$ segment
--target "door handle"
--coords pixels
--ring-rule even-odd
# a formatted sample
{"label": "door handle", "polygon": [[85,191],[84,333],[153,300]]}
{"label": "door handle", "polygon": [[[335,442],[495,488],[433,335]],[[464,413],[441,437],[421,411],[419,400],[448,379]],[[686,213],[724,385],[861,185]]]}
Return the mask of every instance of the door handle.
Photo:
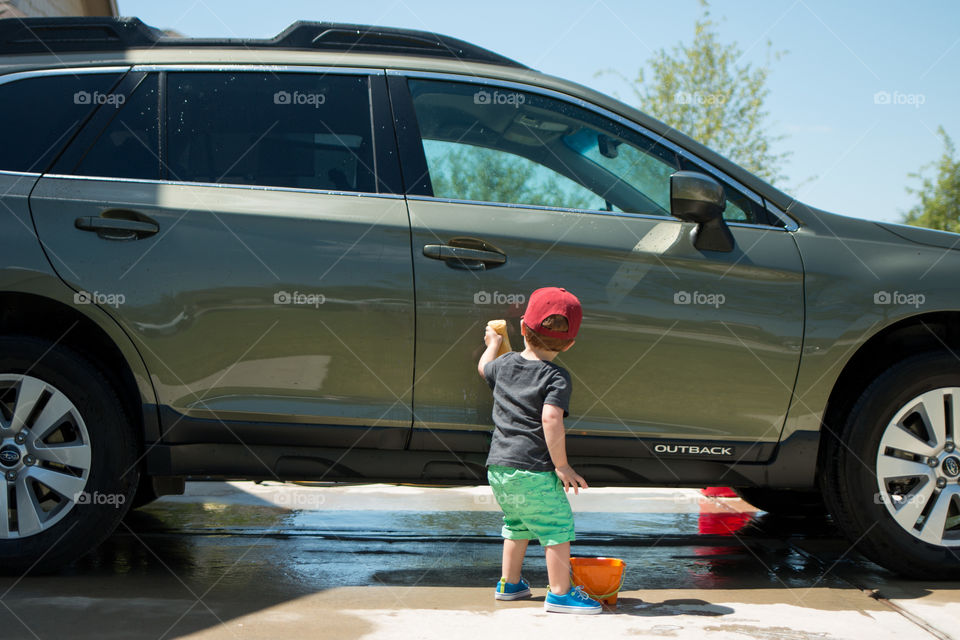
{"label": "door handle", "polygon": [[450,266],[454,268],[472,270],[483,270],[490,266],[500,265],[506,263],[506,255],[493,251],[448,245],[441,245],[431,244],[423,246],[423,255],[429,258],[443,260]]}
{"label": "door handle", "polygon": [[75,227],[80,230],[96,232],[100,238],[114,240],[132,240],[144,238],[156,234],[159,230],[159,224],[144,215],[132,211],[124,210],[106,210],[99,216],[78,217],[75,221]]}

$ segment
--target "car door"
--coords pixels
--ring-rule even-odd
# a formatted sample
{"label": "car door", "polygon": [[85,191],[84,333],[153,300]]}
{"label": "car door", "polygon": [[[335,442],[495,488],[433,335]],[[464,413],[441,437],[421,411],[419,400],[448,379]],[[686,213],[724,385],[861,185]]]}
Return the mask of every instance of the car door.
{"label": "car door", "polygon": [[163,411],[166,442],[245,442],[403,448],[410,430],[414,308],[408,218],[402,197],[395,189],[398,170],[383,73],[330,69],[153,67],[133,70],[49,174],[41,178],[29,200],[39,235],[58,274],[77,291],[76,304],[101,304],[134,339],[152,376]]}
{"label": "car door", "polygon": [[[404,176],[425,176],[420,182],[408,182],[417,306],[414,448],[484,451],[490,427],[491,395],[476,371],[486,320],[507,318],[514,350],[523,348],[518,325],[528,293],[541,286],[563,286],[577,295],[584,306],[584,319],[575,346],[555,360],[570,371],[574,385],[571,414],[566,423],[574,454],[649,455],[653,442],[673,438],[681,445],[657,448],[657,453],[751,460],[763,452],[744,443],[777,441],[789,405],[800,355],[803,326],[802,266],[792,235],[768,216],[761,199],[725,179],[726,213],[736,244],[731,252],[701,251],[692,246],[695,226],[670,217],[670,175],[683,167],[708,171],[678,149],[642,133],[637,127],[548,91],[515,85],[414,75],[390,80],[398,119],[414,120],[423,143],[405,142]],[[698,449],[698,442],[731,445]]]}

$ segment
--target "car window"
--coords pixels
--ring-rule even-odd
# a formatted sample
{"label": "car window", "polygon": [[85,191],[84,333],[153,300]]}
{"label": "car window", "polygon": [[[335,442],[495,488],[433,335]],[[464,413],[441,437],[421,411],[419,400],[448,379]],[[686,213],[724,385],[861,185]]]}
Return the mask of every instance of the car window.
{"label": "car window", "polygon": [[631,185],[655,203],[663,214],[668,215],[670,210],[670,176],[677,170],[675,154],[647,140],[638,143],[630,144],[621,139],[591,128],[585,128],[563,138],[564,144],[573,149],[598,166],[611,173],[618,179]]}
{"label": "car window", "polygon": [[0,85],[0,121],[6,124],[0,149],[0,170],[35,172],[43,172],[93,110],[111,99],[110,90],[119,78],[119,74],[60,74],[19,80]]}
{"label": "car window", "polygon": [[435,196],[459,199],[669,215],[669,176],[679,168],[675,154],[609,120],[574,105],[533,93],[506,91],[487,86],[453,82],[412,79],[409,84]]}
{"label": "car window", "polygon": [[94,144],[82,159],[73,173],[81,175],[149,179],[158,179],[160,175],[160,159],[158,115],[158,76],[150,73],[137,87],[130,96],[125,98],[122,104],[112,105],[115,113]]}
{"label": "car window", "polygon": [[375,192],[374,154],[368,79],[364,76],[244,72],[232,73],[179,72],[167,74],[167,129],[169,179],[213,183],[246,184],[358,192]]}
{"label": "car window", "polygon": [[576,209],[606,209],[605,201],[576,182],[544,166],[521,156],[499,150],[461,143],[437,140],[424,140],[423,145],[435,197],[444,198],[548,206]]}
{"label": "car window", "polygon": [[[688,162],[665,146],[618,123],[576,105],[530,92],[515,91],[469,83],[414,79],[408,81],[435,197],[626,212],[670,216],[670,176]],[[763,217],[752,200],[724,183],[728,198],[724,218],[733,221],[754,222]]]}
{"label": "car window", "polygon": [[757,220],[755,209],[757,205],[741,194],[731,189],[728,185],[724,185],[726,197],[726,207],[724,213],[724,218],[729,221],[746,222],[756,222]]}

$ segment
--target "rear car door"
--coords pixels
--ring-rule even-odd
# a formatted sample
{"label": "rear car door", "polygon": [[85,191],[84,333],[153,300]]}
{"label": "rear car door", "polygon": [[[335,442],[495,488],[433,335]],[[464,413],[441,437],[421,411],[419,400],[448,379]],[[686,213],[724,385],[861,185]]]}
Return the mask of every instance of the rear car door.
{"label": "rear car door", "polygon": [[[418,313],[413,448],[485,452],[490,429],[491,393],[475,372],[487,319],[507,318],[514,349],[523,348],[518,325],[528,293],[542,286],[562,286],[579,296],[585,317],[575,346],[556,360],[571,372],[574,391],[568,429],[572,454],[647,456],[655,448],[663,456],[753,460],[769,454],[770,448],[747,446],[755,442],[776,443],[789,406],[800,354],[803,325],[802,266],[792,235],[767,212],[761,199],[675,147],[618,118],[546,90],[474,79],[409,74],[390,78],[398,120],[417,123],[415,127],[399,127],[405,176],[423,177],[408,184]],[[670,217],[670,174],[685,167],[707,172],[724,181],[728,220],[737,244],[732,252],[698,251],[690,240],[694,225]]]}
{"label": "rear car door", "polygon": [[177,67],[135,67],[32,193],[30,204],[39,234],[59,275],[77,291],[76,304],[100,304],[133,337],[147,365],[161,403],[166,442],[246,442],[402,448],[409,433],[413,346],[413,292],[407,211],[396,187],[398,172],[384,76],[376,71],[307,68]]}

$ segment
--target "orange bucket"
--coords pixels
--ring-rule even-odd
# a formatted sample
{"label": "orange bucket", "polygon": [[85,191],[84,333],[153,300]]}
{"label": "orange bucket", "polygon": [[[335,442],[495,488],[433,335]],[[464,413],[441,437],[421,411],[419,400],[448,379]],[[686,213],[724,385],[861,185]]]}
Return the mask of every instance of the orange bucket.
{"label": "orange bucket", "polygon": [[612,606],[616,606],[618,593],[623,585],[625,574],[625,563],[622,559],[601,557],[592,558],[578,557],[572,557],[570,560],[573,584],[582,586],[585,593],[597,600]]}

